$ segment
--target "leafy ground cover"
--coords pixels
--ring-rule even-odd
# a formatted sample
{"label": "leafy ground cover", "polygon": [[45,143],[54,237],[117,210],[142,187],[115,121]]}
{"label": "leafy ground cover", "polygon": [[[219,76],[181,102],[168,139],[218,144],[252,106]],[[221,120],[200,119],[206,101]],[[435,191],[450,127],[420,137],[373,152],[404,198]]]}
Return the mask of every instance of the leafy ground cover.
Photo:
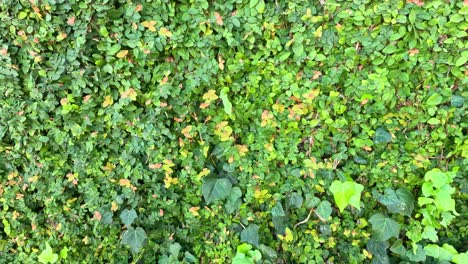
{"label": "leafy ground cover", "polygon": [[114,0],[2,0],[0,10],[0,263],[262,263],[467,263],[467,174],[468,140],[466,136],[467,58],[467,1],[404,1],[336,0],[304,1],[228,0],[224,1]]}

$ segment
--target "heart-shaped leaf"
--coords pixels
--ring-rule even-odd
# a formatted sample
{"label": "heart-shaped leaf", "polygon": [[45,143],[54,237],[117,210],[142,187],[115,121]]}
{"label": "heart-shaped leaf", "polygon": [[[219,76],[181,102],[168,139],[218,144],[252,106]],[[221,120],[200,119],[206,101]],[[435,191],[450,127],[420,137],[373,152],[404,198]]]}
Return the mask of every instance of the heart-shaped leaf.
{"label": "heart-shaped leaf", "polygon": [[140,227],[135,228],[129,227],[128,230],[124,231],[124,232],[122,236],[122,243],[129,246],[132,252],[136,254],[137,253],[138,253],[143,246],[144,242],[147,237],[146,232]]}
{"label": "heart-shaped leaf", "polygon": [[202,192],[206,203],[209,204],[217,200],[220,200],[226,198],[229,194],[231,190],[232,186],[231,182],[227,179],[223,178],[206,178],[204,182],[203,181]]}

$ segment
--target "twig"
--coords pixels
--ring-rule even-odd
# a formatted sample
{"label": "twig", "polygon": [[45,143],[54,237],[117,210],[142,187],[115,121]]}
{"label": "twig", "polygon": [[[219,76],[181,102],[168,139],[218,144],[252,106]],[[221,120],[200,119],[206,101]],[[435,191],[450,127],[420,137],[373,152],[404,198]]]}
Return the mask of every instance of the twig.
{"label": "twig", "polygon": [[311,209],[310,210],[308,216],[307,215],[306,219],[302,220],[302,221],[297,223],[297,224],[294,225],[294,229],[295,228],[300,225],[305,223],[309,221],[307,220],[309,220],[311,215],[314,210],[313,208]]}

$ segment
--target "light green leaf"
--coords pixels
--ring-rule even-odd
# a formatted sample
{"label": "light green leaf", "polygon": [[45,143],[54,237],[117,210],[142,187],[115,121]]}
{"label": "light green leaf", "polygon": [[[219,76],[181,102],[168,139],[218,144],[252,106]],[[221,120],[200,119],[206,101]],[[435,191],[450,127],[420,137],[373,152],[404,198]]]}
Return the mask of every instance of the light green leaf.
{"label": "light green leaf", "polygon": [[46,247],[41,253],[38,257],[38,261],[41,263],[53,263],[57,262],[59,256],[57,255],[59,254],[54,254],[52,249],[48,242],[46,242]]}
{"label": "light green leaf", "polygon": [[257,6],[256,4],[256,9],[260,14],[264,13],[265,9],[265,4],[264,0],[259,0]]}
{"label": "light green leaf", "polygon": [[441,261],[451,261],[453,257],[457,254],[457,251],[451,246],[447,244],[445,244],[441,247],[435,244],[429,244],[424,247],[424,250],[427,256],[430,256]]}
{"label": "light green leaf", "polygon": [[457,264],[464,264],[468,263],[468,252],[464,252],[466,253],[461,253],[457,255],[454,256],[452,260],[452,262],[456,263]]}
{"label": "light green leaf", "polygon": [[397,222],[392,219],[385,216],[383,214],[377,213],[372,216],[369,220],[369,221],[372,225],[372,229],[374,232],[375,239],[379,241],[385,241],[391,238],[391,237],[395,237],[398,238],[400,230],[400,226]]}
{"label": "light green leaf", "polygon": [[427,105],[432,106],[436,106],[442,103],[443,98],[440,94],[436,93],[435,93],[431,95],[428,99],[426,103]]}
{"label": "light green leaf", "polygon": [[232,104],[229,100],[227,93],[229,90],[230,89],[226,88],[222,90],[219,97],[221,98],[223,103],[224,109],[225,112],[229,115],[233,114],[232,113]]}
{"label": "light green leaf", "polygon": [[330,191],[333,193],[335,201],[341,213],[347,205],[351,205],[359,209],[360,205],[360,199],[361,193],[364,188],[361,184],[356,183],[352,181],[340,182],[342,181],[335,180],[330,187]]}
{"label": "light green leaf", "polygon": [[129,246],[132,252],[136,254],[140,251],[144,244],[144,242],[147,237],[146,233],[141,227],[137,227],[135,230],[133,227],[129,227],[128,230],[124,231],[123,235],[122,236],[122,243]]}
{"label": "light green leaf", "polygon": [[202,188],[202,192],[206,203],[209,204],[217,200],[220,200],[226,198],[229,194],[231,190],[232,186],[231,182],[228,179],[224,178],[205,178]]}

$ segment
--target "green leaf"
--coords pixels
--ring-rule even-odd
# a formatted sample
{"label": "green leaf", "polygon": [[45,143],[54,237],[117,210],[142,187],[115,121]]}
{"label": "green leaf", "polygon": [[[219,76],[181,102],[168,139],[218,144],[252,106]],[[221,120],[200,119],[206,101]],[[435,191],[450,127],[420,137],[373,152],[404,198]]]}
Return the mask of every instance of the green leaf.
{"label": "green leaf", "polygon": [[222,90],[219,97],[221,98],[223,103],[224,109],[225,112],[229,115],[233,114],[232,113],[232,104],[229,100],[228,95],[227,97],[227,92],[230,90],[227,88]]}
{"label": "green leaf", "polygon": [[58,258],[59,258],[58,254],[54,254],[52,249],[48,242],[46,242],[46,247],[41,253],[38,257],[38,261],[41,263],[53,263],[57,262]]}
{"label": "green leaf", "polygon": [[388,143],[392,141],[392,137],[391,134],[384,128],[380,127],[376,129],[374,137],[374,143],[378,144],[381,143]]}
{"label": "green leaf", "polygon": [[260,14],[264,13],[265,9],[265,4],[264,0],[259,0],[257,4],[256,5],[256,9]]}
{"label": "green leaf", "polygon": [[335,180],[330,187],[330,191],[333,193],[335,201],[341,213],[347,205],[351,205],[359,209],[360,207],[360,201],[361,193],[364,188],[361,184],[356,183],[352,181],[340,182],[342,181]]}
{"label": "green leaf", "polygon": [[250,5],[249,6],[250,8],[254,8],[257,4],[259,0],[250,0]]}
{"label": "green leaf", "polygon": [[453,107],[457,107],[458,108],[463,107],[464,103],[464,97],[462,96],[457,95],[453,95],[451,98],[451,104]]}
{"label": "green leaf", "polygon": [[455,66],[459,67],[457,66],[461,66],[463,65],[467,62],[468,58],[467,56],[462,56],[456,60],[455,65]]}
{"label": "green leaf", "polygon": [[128,229],[137,217],[137,214],[135,210],[133,209],[130,210],[126,209],[121,212],[120,217],[122,222],[122,224],[123,222]]}
{"label": "green leaf", "polygon": [[228,179],[224,178],[206,178],[203,183],[202,190],[203,195],[206,203],[209,204],[215,201],[220,200],[226,198],[229,194],[231,190],[232,186],[231,182]]}
{"label": "green leaf", "polygon": [[435,93],[431,95],[426,102],[427,105],[430,106],[436,106],[442,103],[443,97],[439,94],[437,93]]}
{"label": "green leaf", "polygon": [[389,188],[385,189],[384,194],[383,195],[374,190],[373,192],[372,192],[377,201],[387,207],[388,210],[393,213],[400,213],[405,215],[410,216],[414,207],[414,197],[410,191],[404,188],[401,188],[396,191]]}
{"label": "green leaf", "polygon": [[406,255],[410,261],[417,262],[425,261],[426,259],[426,255],[422,246],[418,244],[416,250],[408,250],[406,254]]}
{"label": "green leaf", "polygon": [[402,240],[396,240],[392,245],[390,249],[393,253],[397,254],[403,257],[406,256],[407,249],[403,246],[403,244]]}
{"label": "green leaf", "polygon": [[395,237],[398,238],[400,230],[400,226],[397,222],[392,219],[385,216],[383,214],[377,213],[372,216],[369,220],[369,221],[372,225],[372,229],[374,232],[374,236],[377,241],[385,241],[391,238],[391,237]]}
{"label": "green leaf", "polygon": [[424,247],[424,251],[427,256],[430,256],[440,261],[451,261],[454,256],[458,254],[458,253],[453,246],[446,244],[444,244],[442,248],[438,245],[434,244],[429,244]]}
{"label": "green leaf", "polygon": [[278,233],[284,234],[286,228],[287,218],[286,214],[283,209],[282,205],[279,201],[272,209],[271,212],[273,224],[275,228]]}
{"label": "green leaf", "polygon": [[259,230],[259,226],[255,224],[250,224],[249,226],[242,230],[241,235],[241,242],[246,242],[253,245],[258,246],[259,244],[259,236],[258,232]]}
{"label": "green leaf", "polygon": [[122,236],[122,243],[129,246],[132,252],[136,254],[137,253],[141,250],[147,237],[146,232],[140,227],[135,228],[129,227],[128,230],[124,231],[123,235]]}
{"label": "green leaf", "polygon": [[320,220],[326,222],[330,216],[332,212],[332,209],[331,204],[329,201],[325,200],[321,202],[320,203],[315,211]]}
{"label": "green leaf", "polygon": [[231,190],[229,195],[225,204],[225,209],[228,214],[231,214],[239,208],[242,202],[241,197],[242,197],[242,193],[239,187],[233,187]]}
{"label": "green leaf", "polygon": [[457,264],[464,264],[468,263],[468,252],[464,252],[466,253],[461,253],[457,255],[454,256],[452,260],[452,262],[456,263]]}

